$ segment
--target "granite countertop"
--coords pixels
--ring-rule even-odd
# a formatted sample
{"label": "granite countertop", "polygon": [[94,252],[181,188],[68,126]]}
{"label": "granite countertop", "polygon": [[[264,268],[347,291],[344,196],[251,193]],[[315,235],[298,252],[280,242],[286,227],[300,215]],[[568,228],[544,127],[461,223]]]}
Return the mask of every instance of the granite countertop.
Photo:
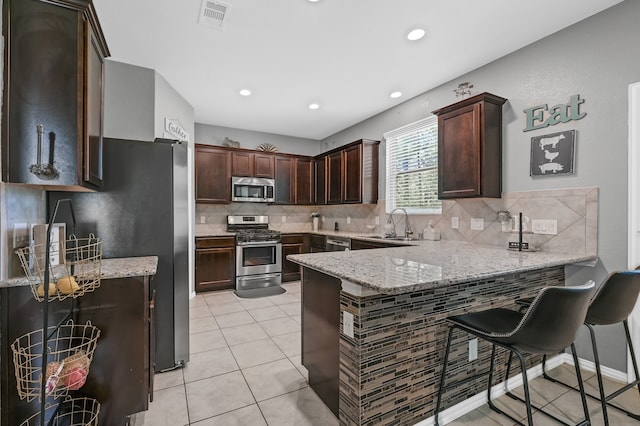
{"label": "granite countertop", "polygon": [[[158,256],[145,256],[143,257],[134,257],[122,258],[102,259],[101,272],[102,279],[120,278],[138,276],[155,275],[157,268]],[[8,287],[29,285],[28,277],[16,277],[4,281],[0,281],[0,287]]]}
{"label": "granite countertop", "polygon": [[380,249],[289,255],[287,259],[304,266],[385,294],[396,294],[435,288],[453,284],[489,278],[507,274],[594,260],[598,256],[582,253],[527,252],[510,251],[501,247],[454,241],[429,241],[422,240],[407,242],[416,245]]}

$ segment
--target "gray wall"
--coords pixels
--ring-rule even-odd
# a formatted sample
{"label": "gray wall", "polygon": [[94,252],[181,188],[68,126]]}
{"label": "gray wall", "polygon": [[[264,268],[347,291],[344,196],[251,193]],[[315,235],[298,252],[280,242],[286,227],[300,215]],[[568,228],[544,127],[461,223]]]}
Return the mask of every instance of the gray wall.
{"label": "gray wall", "polygon": [[105,60],[104,136],[110,138],[118,138],[150,141],[154,139],[154,130],[155,74],[154,70],[114,61]]}
{"label": "gray wall", "polygon": [[317,140],[287,136],[275,134],[239,129],[196,123],[195,128],[196,135],[195,139],[196,143],[212,145],[222,145],[225,137],[240,142],[240,148],[256,149],[260,144],[269,143],[275,146],[278,150],[278,152],[313,156],[323,152],[323,145]]}
{"label": "gray wall", "polygon": [[155,137],[164,137],[165,118],[176,120],[177,119],[184,128],[190,134],[190,142],[194,142],[194,109],[157,71],[155,74],[155,99],[154,103],[155,125]]}
{"label": "gray wall", "polygon": [[28,225],[47,222],[46,213],[45,192],[42,190],[19,185],[0,183],[0,233],[2,240],[0,244],[0,280],[12,277],[24,275],[17,255],[13,246],[13,234],[14,224],[19,223],[25,223]]}
{"label": "gray wall", "polygon": [[[640,14],[640,1],[626,1],[614,7],[447,83],[325,139],[323,143],[328,146],[341,145],[359,138],[382,139],[383,133],[425,117],[437,108],[456,102],[453,90],[462,82],[469,81],[475,85],[474,94],[486,91],[509,99],[503,109],[503,192],[595,186],[600,190],[598,244],[600,261],[595,268],[567,267],[567,281],[571,285],[594,279],[598,284],[611,271],[627,268],[627,205],[628,85],[640,81],[640,57],[637,53],[640,30],[636,20]],[[576,175],[533,179],[529,175],[530,137],[570,129],[577,129]],[[525,124],[524,109],[541,104],[554,105],[568,103],[570,96],[577,94],[586,101],[580,109],[588,114],[584,119],[524,133]],[[623,335],[617,328],[598,333],[602,338],[602,359],[606,365],[620,371],[626,371],[626,356]],[[382,147],[381,176],[385,174],[384,146]],[[590,351],[581,350],[581,357],[590,358]],[[380,183],[380,193],[384,194],[384,178]],[[584,347],[584,336],[581,335],[579,347]]]}

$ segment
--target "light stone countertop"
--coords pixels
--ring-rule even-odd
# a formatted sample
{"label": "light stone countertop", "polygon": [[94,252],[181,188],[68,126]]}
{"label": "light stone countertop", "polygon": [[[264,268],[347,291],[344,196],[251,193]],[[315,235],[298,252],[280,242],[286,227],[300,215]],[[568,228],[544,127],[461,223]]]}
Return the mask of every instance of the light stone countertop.
{"label": "light stone countertop", "polygon": [[[134,257],[122,258],[102,259],[101,272],[102,279],[122,278],[127,277],[140,276],[155,275],[157,268],[158,256],[145,256],[143,257]],[[0,281],[0,287],[8,287],[29,285],[29,280],[25,277],[16,277],[4,281]]]}
{"label": "light stone countertop", "polygon": [[594,260],[597,256],[581,253],[527,252],[510,251],[505,248],[457,241],[428,241],[422,240],[409,242],[412,246],[351,251],[288,255],[287,259],[309,268],[362,286],[383,294],[397,294],[428,289],[515,273]]}

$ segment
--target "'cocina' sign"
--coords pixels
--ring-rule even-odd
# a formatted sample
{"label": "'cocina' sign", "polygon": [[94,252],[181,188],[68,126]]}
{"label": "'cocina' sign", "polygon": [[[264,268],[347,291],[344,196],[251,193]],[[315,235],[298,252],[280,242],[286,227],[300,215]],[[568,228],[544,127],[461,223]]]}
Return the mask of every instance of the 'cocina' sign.
{"label": "'cocina' sign", "polygon": [[[546,104],[539,105],[523,110],[526,115],[526,126],[524,131],[529,131],[543,128],[560,123],[565,123],[574,120],[580,120],[587,114],[580,111],[580,105],[584,103],[585,99],[580,99],[580,95],[572,95],[568,104],[558,104],[549,109]],[[548,111],[547,117],[545,117],[545,111]]]}

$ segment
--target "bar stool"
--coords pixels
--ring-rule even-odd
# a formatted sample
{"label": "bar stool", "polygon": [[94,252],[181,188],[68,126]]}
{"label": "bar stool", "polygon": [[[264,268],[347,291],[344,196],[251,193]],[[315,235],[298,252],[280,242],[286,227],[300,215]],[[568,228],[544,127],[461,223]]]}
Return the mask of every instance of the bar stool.
{"label": "bar stool", "polygon": [[[611,273],[600,287],[591,302],[588,309],[584,324],[589,329],[600,396],[586,394],[593,399],[600,400],[602,408],[605,425],[609,425],[607,406],[611,406],[623,412],[636,420],[640,420],[640,415],[613,404],[610,401],[636,385],[640,393],[640,378],[638,365],[630,335],[627,319],[633,310],[640,293],[640,270],[633,270]],[[630,352],[635,375],[635,381],[628,383],[609,395],[605,395],[594,327],[598,325],[608,325],[622,323],[624,327],[626,338],[626,343]],[[545,368],[546,362],[546,354],[543,358],[543,375],[546,379],[572,389],[577,390],[572,386],[548,375]],[[527,298],[516,302],[522,305],[529,305],[533,299]]]}
{"label": "bar stool", "polygon": [[[594,281],[589,281],[582,286],[568,287],[548,287],[541,290],[524,313],[504,308],[496,308],[478,312],[458,315],[447,318],[450,323],[434,417],[437,426],[442,395],[446,389],[459,385],[474,378],[488,374],[488,386],[487,399],[489,407],[493,410],[508,417],[517,424],[522,424],[515,418],[496,407],[491,400],[491,391],[494,369],[496,345],[506,349],[519,358],[522,373],[528,424],[533,426],[532,409],[526,372],[526,366],[523,354],[550,354],[557,353],[570,345],[572,349],[580,388],[585,419],[579,425],[590,425],[590,419],[573,341],[579,327],[583,324],[594,288]],[[489,371],[461,381],[445,385],[446,372],[453,332],[457,328],[493,344]],[[566,425],[566,423],[548,413],[543,413]]]}

